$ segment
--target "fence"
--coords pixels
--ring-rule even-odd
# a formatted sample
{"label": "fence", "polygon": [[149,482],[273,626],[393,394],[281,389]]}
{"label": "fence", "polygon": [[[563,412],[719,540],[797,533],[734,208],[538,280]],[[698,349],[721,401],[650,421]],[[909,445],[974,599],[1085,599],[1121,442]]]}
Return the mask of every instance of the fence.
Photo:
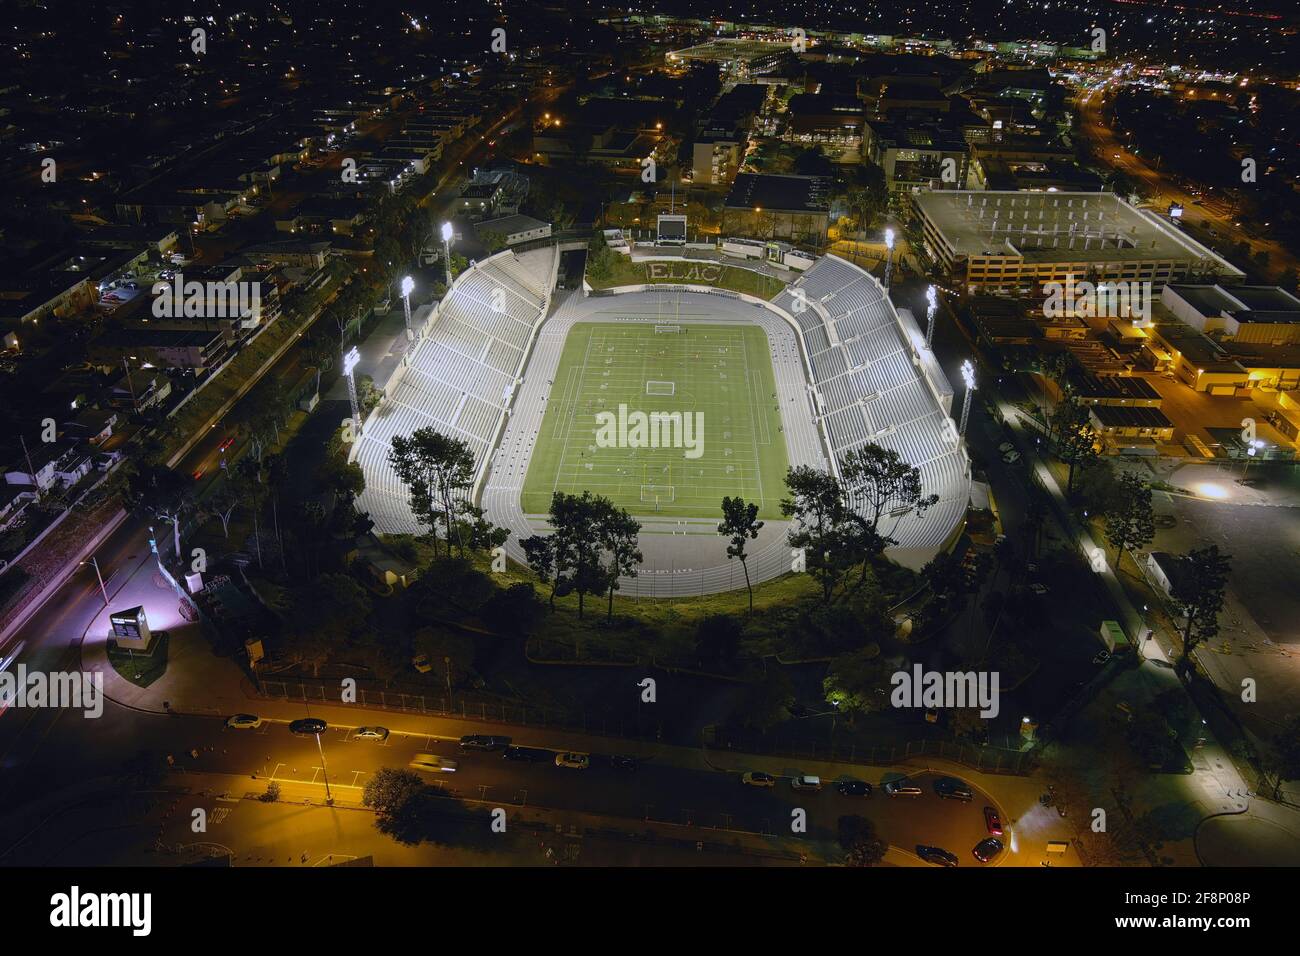
{"label": "fence", "polygon": [[799,742],[778,740],[766,746],[763,740],[729,738],[714,745],[718,748],[790,758],[874,766],[887,766],[927,757],[939,758],[956,762],[985,773],[1024,775],[1030,773],[1037,763],[1036,753],[1031,750],[1022,751],[937,740],[928,740],[882,744],[867,744],[855,741]]}

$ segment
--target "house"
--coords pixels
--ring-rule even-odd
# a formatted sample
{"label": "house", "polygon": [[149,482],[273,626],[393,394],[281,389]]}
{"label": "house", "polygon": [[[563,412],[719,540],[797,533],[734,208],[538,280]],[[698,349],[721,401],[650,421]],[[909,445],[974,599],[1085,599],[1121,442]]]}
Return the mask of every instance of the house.
{"label": "house", "polygon": [[485,234],[494,233],[502,236],[507,246],[511,246],[530,241],[550,237],[552,233],[552,225],[522,214],[481,221],[474,227],[481,241]]}

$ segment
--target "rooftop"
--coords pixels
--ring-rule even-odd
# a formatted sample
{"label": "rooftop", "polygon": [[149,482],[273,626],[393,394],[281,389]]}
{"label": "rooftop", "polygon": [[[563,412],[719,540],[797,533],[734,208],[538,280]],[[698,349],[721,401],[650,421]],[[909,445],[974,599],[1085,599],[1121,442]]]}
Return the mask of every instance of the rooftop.
{"label": "rooftop", "polygon": [[1220,273],[1240,277],[1244,274],[1175,227],[1109,193],[949,190],[922,192],[913,201],[938,228],[957,256],[1001,255],[1019,256],[1030,262],[1145,260],[1197,261],[1212,264]]}
{"label": "rooftop", "polygon": [[831,180],[827,177],[741,173],[736,178],[724,205],[729,208],[762,209],[787,212],[829,212]]}

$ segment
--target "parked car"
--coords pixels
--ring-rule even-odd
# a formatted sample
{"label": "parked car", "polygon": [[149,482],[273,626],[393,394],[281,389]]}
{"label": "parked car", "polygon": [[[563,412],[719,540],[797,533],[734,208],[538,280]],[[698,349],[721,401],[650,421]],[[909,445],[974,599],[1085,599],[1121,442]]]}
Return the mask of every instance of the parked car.
{"label": "parked car", "polygon": [[957,800],[965,802],[973,799],[972,791],[964,782],[956,778],[947,777],[934,781],[934,791],[940,798]]}
{"label": "parked car", "polygon": [[611,766],[615,769],[627,771],[635,771],[639,768],[640,760],[638,757],[629,755],[612,755],[610,759]]}
{"label": "parked car", "polygon": [[1048,593],[1049,589],[1043,584],[1035,582],[1030,584],[1029,587],[1032,593],[1042,596]]}
{"label": "parked car", "polygon": [[818,776],[801,774],[791,779],[792,788],[796,790],[803,790],[820,791],[823,786],[821,779]]}
{"label": "parked car", "polygon": [[390,731],[386,728],[378,726],[371,726],[367,727],[358,727],[355,732],[354,737],[359,739],[384,741],[390,736]]}
{"label": "parked car", "polygon": [[263,722],[262,718],[252,714],[241,713],[231,716],[226,722],[227,728],[234,729],[255,729],[260,727]]}
{"label": "parked car", "polygon": [[892,797],[913,797],[922,795],[923,791],[918,787],[905,780],[893,781],[883,784],[883,789],[885,793]]}
{"label": "parked car", "polygon": [[987,863],[994,859],[1003,849],[1003,845],[1001,841],[993,837],[988,837],[977,844],[972,852],[975,858],[982,863]]}
{"label": "parked car", "polygon": [[588,769],[590,765],[590,758],[588,754],[575,752],[565,752],[556,754],[555,761],[555,766],[570,769]]}
{"label": "parked car", "polygon": [[934,864],[946,867],[957,867],[959,862],[956,855],[940,847],[923,845],[917,845],[916,852],[921,859]]}
{"label": "parked car", "polygon": [[774,787],[777,779],[772,775],[759,771],[750,771],[743,774],[741,778],[742,783],[749,786],[764,788]]}
{"label": "parked car", "polygon": [[1013,450],[1003,455],[1003,461],[1008,464],[1013,464],[1020,460],[1021,456],[1019,452]]}
{"label": "parked car", "polygon": [[423,654],[419,654],[412,658],[412,665],[419,673],[428,673],[432,671],[432,665],[427,655]]}
{"label": "parked car", "polygon": [[458,769],[458,763],[454,760],[428,753],[416,753],[410,762],[409,766],[418,771],[444,773],[455,773]]}
{"label": "parked car", "polygon": [[842,795],[856,797],[863,797],[871,795],[873,791],[872,785],[863,781],[853,780],[839,782],[836,786],[837,791]]}
{"label": "parked car", "polygon": [[1007,441],[1000,444],[998,447],[999,452],[1004,453],[1004,454],[1015,450],[1015,445],[1011,442]]}
{"label": "parked car", "polygon": [[459,745],[463,751],[475,750],[480,751],[492,751],[505,749],[511,744],[511,738],[502,736],[482,735],[467,735],[460,738]]}
{"label": "parked car", "polygon": [[995,808],[987,806],[983,810],[984,817],[987,829],[989,833],[995,836],[1001,836],[1003,832],[999,814]]}
{"label": "parked car", "polygon": [[292,734],[303,736],[315,736],[327,731],[327,725],[324,720],[317,718],[304,718],[290,722],[289,729]]}
{"label": "parked car", "polygon": [[549,761],[553,758],[552,752],[545,749],[510,746],[505,749],[502,755],[503,759],[520,762],[532,762]]}

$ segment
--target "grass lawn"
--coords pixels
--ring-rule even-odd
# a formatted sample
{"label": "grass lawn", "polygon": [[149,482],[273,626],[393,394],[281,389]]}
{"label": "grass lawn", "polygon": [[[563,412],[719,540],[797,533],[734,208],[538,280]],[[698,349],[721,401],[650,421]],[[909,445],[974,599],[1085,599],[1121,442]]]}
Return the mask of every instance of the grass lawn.
{"label": "grass lawn", "polygon": [[682,261],[668,261],[634,262],[628,257],[616,255],[610,275],[599,279],[587,275],[587,280],[594,289],[603,289],[620,286],[660,283],[703,285],[749,294],[769,300],[784,288],[785,283],[774,277],[747,269],[710,262],[690,260]]}
{"label": "grass lawn", "polygon": [[163,676],[166,670],[169,635],[164,632],[154,634],[154,639],[148,652],[132,652],[110,643],[108,657],[110,663],[121,677],[142,688],[147,687]]}
{"label": "grass lawn", "polygon": [[[577,323],[568,336],[522,494],[524,512],[546,513],[554,490],[574,494],[587,490],[605,496],[634,514],[713,518],[724,495],[737,495],[758,504],[763,518],[778,518],[788,462],[766,335],[758,326],[682,324],[678,332],[658,332],[656,323]],[[632,413],[667,413],[674,427],[645,429],[645,446],[639,443]],[[601,429],[603,413],[628,422],[616,435]]]}

